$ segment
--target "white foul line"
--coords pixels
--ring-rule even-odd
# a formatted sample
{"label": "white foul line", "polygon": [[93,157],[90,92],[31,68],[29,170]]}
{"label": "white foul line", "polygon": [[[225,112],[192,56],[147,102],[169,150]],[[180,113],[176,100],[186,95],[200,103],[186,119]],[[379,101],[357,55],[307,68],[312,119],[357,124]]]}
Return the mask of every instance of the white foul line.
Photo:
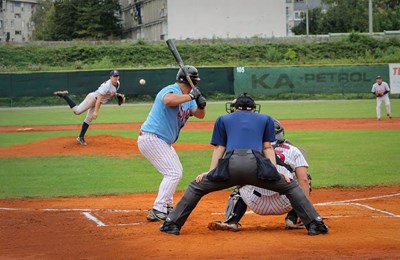
{"label": "white foul line", "polygon": [[326,202],[313,204],[317,206],[322,205],[329,205],[345,203],[353,202],[357,201],[370,200],[384,198],[399,196],[400,196],[400,193],[396,193],[396,194],[385,195],[372,197],[366,198],[355,199],[349,200],[338,201],[332,202]]}
{"label": "white foul line", "polygon": [[83,215],[90,220],[95,222],[99,228],[99,226],[107,226],[106,224],[101,221],[97,218],[93,216],[90,212],[82,212]]}
{"label": "white foul line", "polygon": [[378,208],[373,208],[373,207],[357,203],[351,203],[349,204],[355,205],[360,207],[364,207],[370,210],[379,212],[385,214],[389,215],[396,218],[400,218],[400,215],[399,215],[389,212],[382,210],[376,209]]}

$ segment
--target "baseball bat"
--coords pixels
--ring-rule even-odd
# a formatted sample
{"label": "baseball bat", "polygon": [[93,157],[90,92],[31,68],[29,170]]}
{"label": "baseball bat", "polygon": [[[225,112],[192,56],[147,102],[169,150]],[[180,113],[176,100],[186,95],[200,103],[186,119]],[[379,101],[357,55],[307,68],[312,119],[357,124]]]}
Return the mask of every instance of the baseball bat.
{"label": "baseball bat", "polygon": [[195,86],[192,81],[189,75],[184,66],[186,66],[185,65],[179,53],[173,40],[172,39],[168,39],[166,42],[172,54],[185,75],[186,78],[192,88],[195,88]]}

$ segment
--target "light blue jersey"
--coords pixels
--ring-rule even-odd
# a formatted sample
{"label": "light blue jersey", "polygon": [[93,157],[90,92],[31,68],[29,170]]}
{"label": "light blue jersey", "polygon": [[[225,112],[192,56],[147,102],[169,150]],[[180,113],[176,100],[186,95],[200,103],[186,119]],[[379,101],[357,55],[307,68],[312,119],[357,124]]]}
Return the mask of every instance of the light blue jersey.
{"label": "light blue jersey", "polygon": [[176,83],[163,88],[158,94],[155,99],[154,103],[148,116],[146,120],[141,127],[141,131],[146,132],[153,133],[166,142],[170,144],[175,143],[179,136],[180,129],[184,126],[188,119],[190,115],[191,110],[197,107],[196,103],[194,100],[186,102],[174,107],[168,107],[163,103],[163,99],[166,94],[171,93],[179,94],[183,94],[178,84]]}

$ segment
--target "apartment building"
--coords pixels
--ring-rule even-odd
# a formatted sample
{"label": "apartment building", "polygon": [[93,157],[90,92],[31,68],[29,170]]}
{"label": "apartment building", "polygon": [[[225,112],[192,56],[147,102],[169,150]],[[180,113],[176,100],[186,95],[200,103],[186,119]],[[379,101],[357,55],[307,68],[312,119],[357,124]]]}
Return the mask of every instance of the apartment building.
{"label": "apartment building", "polygon": [[0,42],[26,42],[31,40],[33,29],[34,31],[34,24],[30,20],[35,8],[37,1],[35,0],[0,0]]}
{"label": "apartment building", "polygon": [[[124,38],[137,40],[142,39],[152,41],[158,41],[170,38],[180,39],[249,38],[256,37],[265,38],[277,36],[292,36],[291,28],[299,23],[307,9],[311,9],[321,5],[321,0],[249,0],[244,2],[240,0],[132,0],[119,0],[122,10],[121,15],[124,33]],[[32,40],[32,33],[36,27],[30,20],[38,0],[0,0],[0,42],[26,42]]]}
{"label": "apartment building", "polygon": [[164,40],[168,38],[172,38],[181,40],[186,39],[211,39],[218,38],[222,39],[233,38],[269,37],[278,36],[287,36],[286,30],[285,0],[248,0],[244,2],[240,0],[138,0],[120,0],[124,32],[125,37],[131,39],[143,39],[153,41]]}

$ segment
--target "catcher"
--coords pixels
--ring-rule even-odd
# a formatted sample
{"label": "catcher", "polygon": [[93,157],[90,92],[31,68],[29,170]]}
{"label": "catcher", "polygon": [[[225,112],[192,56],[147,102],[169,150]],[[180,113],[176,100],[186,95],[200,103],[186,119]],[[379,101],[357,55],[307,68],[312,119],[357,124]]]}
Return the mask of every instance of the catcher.
{"label": "catcher", "polygon": [[[240,226],[239,222],[245,213],[248,206],[255,214],[265,215],[281,215],[287,213],[285,220],[285,225],[287,229],[299,229],[305,227],[298,217],[296,213],[293,209],[287,197],[276,192],[261,188],[249,185],[240,187],[236,187],[229,198],[226,210],[225,221],[217,221],[209,223],[208,228],[211,230],[223,230],[238,231]],[[309,198],[311,190],[311,177],[308,171],[309,166],[306,160],[306,156],[304,151],[294,146],[284,138],[284,128],[278,120],[274,119],[275,133],[276,141],[274,145],[274,150],[276,155],[277,167],[278,171],[288,180],[292,181],[297,180],[305,195]],[[225,108],[229,114],[232,109]]]}
{"label": "catcher", "polygon": [[76,140],[82,145],[87,145],[87,144],[84,138],[87,131],[91,122],[97,118],[99,110],[102,104],[107,103],[114,95],[117,99],[118,106],[125,102],[125,95],[118,93],[117,92],[120,86],[119,77],[119,72],[116,70],[112,70],[109,75],[110,78],[107,81],[103,82],[97,90],[88,94],[84,100],[78,105],[69,97],[69,93],[67,90],[61,91],[55,91],[54,95],[58,96],[64,99],[70,107],[75,115],[79,115],[86,111],[87,111],[87,114],[82,125],[80,133]]}
{"label": "catcher", "polygon": [[371,92],[375,95],[377,104],[376,105],[376,110],[377,120],[381,120],[381,105],[383,101],[385,104],[387,116],[391,119],[391,109],[389,97],[390,89],[388,84],[381,79],[383,78],[379,75],[377,76],[376,77],[376,82],[377,83],[373,84]]}

